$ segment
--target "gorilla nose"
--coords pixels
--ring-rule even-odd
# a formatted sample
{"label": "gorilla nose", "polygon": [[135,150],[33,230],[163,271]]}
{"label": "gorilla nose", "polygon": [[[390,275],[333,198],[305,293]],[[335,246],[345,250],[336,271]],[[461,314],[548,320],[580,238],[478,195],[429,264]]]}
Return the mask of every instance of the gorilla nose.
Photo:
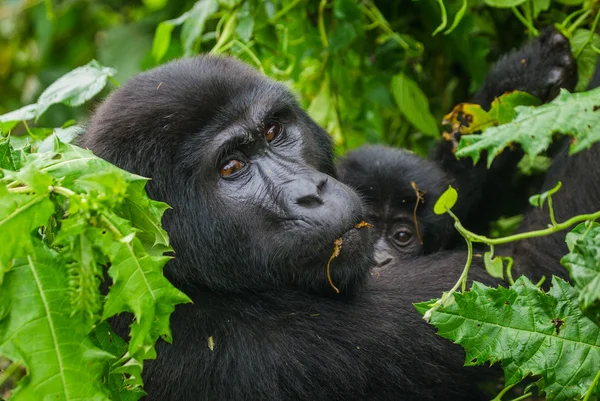
{"label": "gorilla nose", "polygon": [[376,267],[378,268],[382,268],[389,264],[393,260],[391,257],[383,258],[379,258],[377,254],[375,256]]}
{"label": "gorilla nose", "polygon": [[295,201],[296,204],[303,207],[313,207],[321,205],[324,203],[321,194],[323,189],[327,182],[327,178],[325,177],[315,182],[306,181],[299,185],[299,192],[297,197]]}

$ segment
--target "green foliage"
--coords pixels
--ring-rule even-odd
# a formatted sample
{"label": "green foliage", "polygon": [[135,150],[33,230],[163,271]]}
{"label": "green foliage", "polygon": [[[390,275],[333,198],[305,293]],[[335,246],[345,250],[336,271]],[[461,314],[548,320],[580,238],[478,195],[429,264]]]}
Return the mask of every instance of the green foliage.
{"label": "green foliage", "polygon": [[450,185],[447,190],[442,194],[436,202],[434,206],[434,213],[439,215],[443,214],[448,213],[455,204],[458,198],[458,194],[456,190]]}
{"label": "green foliage", "polygon": [[[438,138],[440,117],[480,86],[491,61],[553,22],[570,40],[579,69],[578,92],[586,87],[595,68],[599,46],[597,0],[508,0],[385,2],[342,0],[207,0],[175,2],[146,0],[115,5],[110,2],[34,2],[16,0],[0,5],[0,113],[0,174],[0,353],[14,362],[0,377],[0,387],[7,373],[23,366],[27,374],[12,391],[12,399],[91,399],[136,400],[143,396],[141,376],[144,360],[155,356],[154,343],[160,337],[170,342],[169,317],[175,305],[189,300],[161,276],[170,242],[159,221],[167,205],[147,199],[144,188],[146,180],[121,170],[68,143],[82,130],[72,124],[90,111],[84,103],[102,91],[108,82],[124,81],[135,73],[172,59],[207,52],[237,56],[293,89],[311,116],[331,133],[340,152],[368,142],[382,142],[427,154]],[[510,258],[494,254],[493,246],[524,238],[552,234],[579,222],[600,218],[600,213],[578,216],[559,224],[553,218],[551,192],[534,197],[536,205],[548,204],[552,224],[543,230],[490,239],[465,230],[451,210],[459,195],[450,187],[435,206],[436,213],[449,213],[468,245],[468,261],[455,286],[431,304],[418,305],[427,319],[445,328],[440,333],[461,343],[477,362],[502,360],[509,385],[536,373],[541,379],[535,384],[552,399],[582,398],[598,370],[598,344],[591,339],[598,330],[598,283],[599,237],[597,224],[580,225],[567,238],[571,251],[563,260],[576,284],[574,289],[558,279],[547,295],[523,278],[508,289],[490,289],[477,284],[472,292],[465,291],[475,241],[490,246],[483,259],[490,274],[513,283]],[[556,131],[574,136],[573,153],[597,140],[599,90],[583,94],[563,94],[552,104],[538,107],[538,100],[516,91],[495,101],[489,113],[474,105],[462,104],[443,121],[463,136],[458,154],[478,158],[481,150],[488,150],[489,161],[508,144],[522,143],[532,167]],[[129,342],[112,333],[105,319],[123,312],[134,313]],[[114,282],[106,295],[99,292],[105,269]],[[500,230],[512,231],[515,221]]]}
{"label": "green foliage", "polygon": [[600,141],[600,87],[588,92],[571,94],[563,89],[556,99],[549,103],[538,107],[527,107],[521,106],[516,108],[516,118],[509,123],[488,128],[480,135],[466,135],[461,138],[456,155],[460,157],[470,156],[476,164],[481,151],[486,150],[488,154],[488,166],[492,164],[493,159],[507,146],[515,142],[520,144],[525,152],[531,157],[535,157],[548,148],[554,133],[569,134],[573,138],[569,153],[575,153],[589,147],[595,142]]}
{"label": "green foliage", "polygon": [[[547,400],[570,400],[583,398],[592,384],[600,363],[600,327],[583,314],[578,306],[576,290],[558,277],[552,280],[552,288],[547,292],[542,291],[525,277],[520,277],[511,288],[490,288],[475,282],[469,292],[454,294],[455,302],[448,306],[440,308],[431,318],[431,323],[438,328],[438,335],[452,340],[463,346],[466,351],[465,364],[468,366],[500,362],[504,371],[506,386],[517,384],[530,375],[540,378],[532,384],[545,394]],[[422,312],[427,309],[429,303],[417,304],[417,309]]]}
{"label": "green foliage", "polygon": [[19,122],[33,119],[37,119],[51,106],[55,104],[62,103],[72,107],[81,105],[91,99],[105,87],[107,80],[115,74],[115,70],[101,65],[97,61],[93,60],[86,65],[73,70],[56,81],[45,90],[41,94],[36,103],[28,105],[7,114],[0,116],[0,131],[8,132]]}
{"label": "green foliage", "polygon": [[[169,248],[167,235],[159,224],[166,205],[147,198],[144,191],[146,179],[123,171],[85,150],[55,140],[53,150],[43,153],[31,153],[30,148],[14,150],[7,137],[0,140],[0,154],[4,154],[0,182],[0,283],[0,353],[27,369],[28,374],[14,391],[12,400],[42,399],[49,396],[67,399],[109,399],[109,394],[120,394],[128,399],[140,399],[141,361],[155,357],[154,344],[159,337],[170,342],[169,317],[177,304],[190,300],[172,286],[161,273],[168,258],[161,255]],[[107,339],[106,326],[97,324],[122,312],[132,312],[135,318],[132,324],[129,343],[117,349]],[[109,263],[108,273],[114,282],[105,298],[99,293],[104,268]]]}
{"label": "green foliage", "polygon": [[571,277],[579,291],[578,298],[580,308],[598,324],[600,324],[600,224],[595,223],[591,224],[581,224],[574,229],[567,237],[567,243],[571,252],[561,259],[561,263],[568,269]]}
{"label": "green foliage", "polygon": [[462,103],[458,105],[448,114],[444,117],[443,124],[451,124],[453,132],[458,132],[463,135],[477,133],[488,128],[508,123],[514,119],[516,114],[516,108],[519,106],[538,106],[541,104],[540,100],[533,96],[524,92],[516,91],[505,94],[493,100],[489,111],[484,110],[479,104]]}

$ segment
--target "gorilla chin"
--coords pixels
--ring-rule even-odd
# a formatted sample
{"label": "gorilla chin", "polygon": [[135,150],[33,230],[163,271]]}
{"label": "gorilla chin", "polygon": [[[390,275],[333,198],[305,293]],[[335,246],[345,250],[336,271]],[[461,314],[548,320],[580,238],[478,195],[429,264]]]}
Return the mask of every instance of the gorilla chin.
{"label": "gorilla chin", "polygon": [[[332,241],[327,241],[326,246],[310,248],[306,255],[293,261],[291,267],[291,281],[298,284],[302,288],[320,293],[324,295],[352,295],[362,288],[368,276],[369,269],[373,264],[373,243],[368,227],[357,228],[356,225],[363,221],[361,220]],[[329,278],[327,274],[329,264]]]}

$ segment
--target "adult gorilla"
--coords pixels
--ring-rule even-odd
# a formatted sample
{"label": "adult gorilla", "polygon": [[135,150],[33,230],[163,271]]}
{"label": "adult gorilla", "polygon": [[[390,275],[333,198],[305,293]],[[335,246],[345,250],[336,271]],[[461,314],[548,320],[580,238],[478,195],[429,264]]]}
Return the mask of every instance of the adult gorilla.
{"label": "adult gorilla", "polygon": [[[369,280],[372,246],[367,228],[355,228],[365,217],[359,196],[334,178],[331,138],[306,115],[286,89],[233,59],[204,57],[174,62],[137,76],[116,92],[98,109],[81,143],[104,158],[129,171],[153,178],[148,185],[149,196],[172,205],[163,220],[177,254],[164,271],[170,279],[193,299],[194,304],[179,306],[172,318],[174,345],[158,344],[158,359],[146,365],[144,376],[150,400],[485,400],[470,376],[479,370],[462,368],[464,355],[460,348],[438,337],[413,309],[412,302],[434,298],[453,284],[464,262],[464,252],[439,253],[419,258],[410,269],[391,269],[385,280]],[[326,267],[337,238],[343,239],[340,255],[331,262],[331,279],[339,293],[329,284]],[[471,269],[474,280],[490,281],[478,266]],[[130,322],[124,319],[115,324],[122,329]],[[208,347],[208,337],[214,339],[214,347]]]}

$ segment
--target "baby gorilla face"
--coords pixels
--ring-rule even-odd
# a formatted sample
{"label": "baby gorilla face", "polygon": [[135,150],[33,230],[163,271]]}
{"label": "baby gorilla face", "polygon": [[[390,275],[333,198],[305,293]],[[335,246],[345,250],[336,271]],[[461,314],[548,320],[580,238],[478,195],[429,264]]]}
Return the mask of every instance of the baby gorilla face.
{"label": "baby gorilla face", "polygon": [[385,268],[394,260],[400,258],[412,258],[442,249],[453,233],[451,221],[447,216],[438,216],[433,213],[433,205],[443,191],[448,187],[450,181],[435,162],[425,160],[407,151],[381,146],[367,146],[349,153],[338,163],[338,172],[341,181],[357,190],[367,206],[368,220],[373,226],[372,234],[375,239],[375,270]]}
{"label": "baby gorilla face", "polygon": [[375,252],[374,256],[375,262],[375,271],[384,268],[396,259],[401,258],[417,256],[423,254],[423,245],[421,242],[421,237],[411,213],[403,213],[408,210],[390,207],[377,208],[371,206],[368,211],[368,221],[373,222],[372,234],[375,239]]}

